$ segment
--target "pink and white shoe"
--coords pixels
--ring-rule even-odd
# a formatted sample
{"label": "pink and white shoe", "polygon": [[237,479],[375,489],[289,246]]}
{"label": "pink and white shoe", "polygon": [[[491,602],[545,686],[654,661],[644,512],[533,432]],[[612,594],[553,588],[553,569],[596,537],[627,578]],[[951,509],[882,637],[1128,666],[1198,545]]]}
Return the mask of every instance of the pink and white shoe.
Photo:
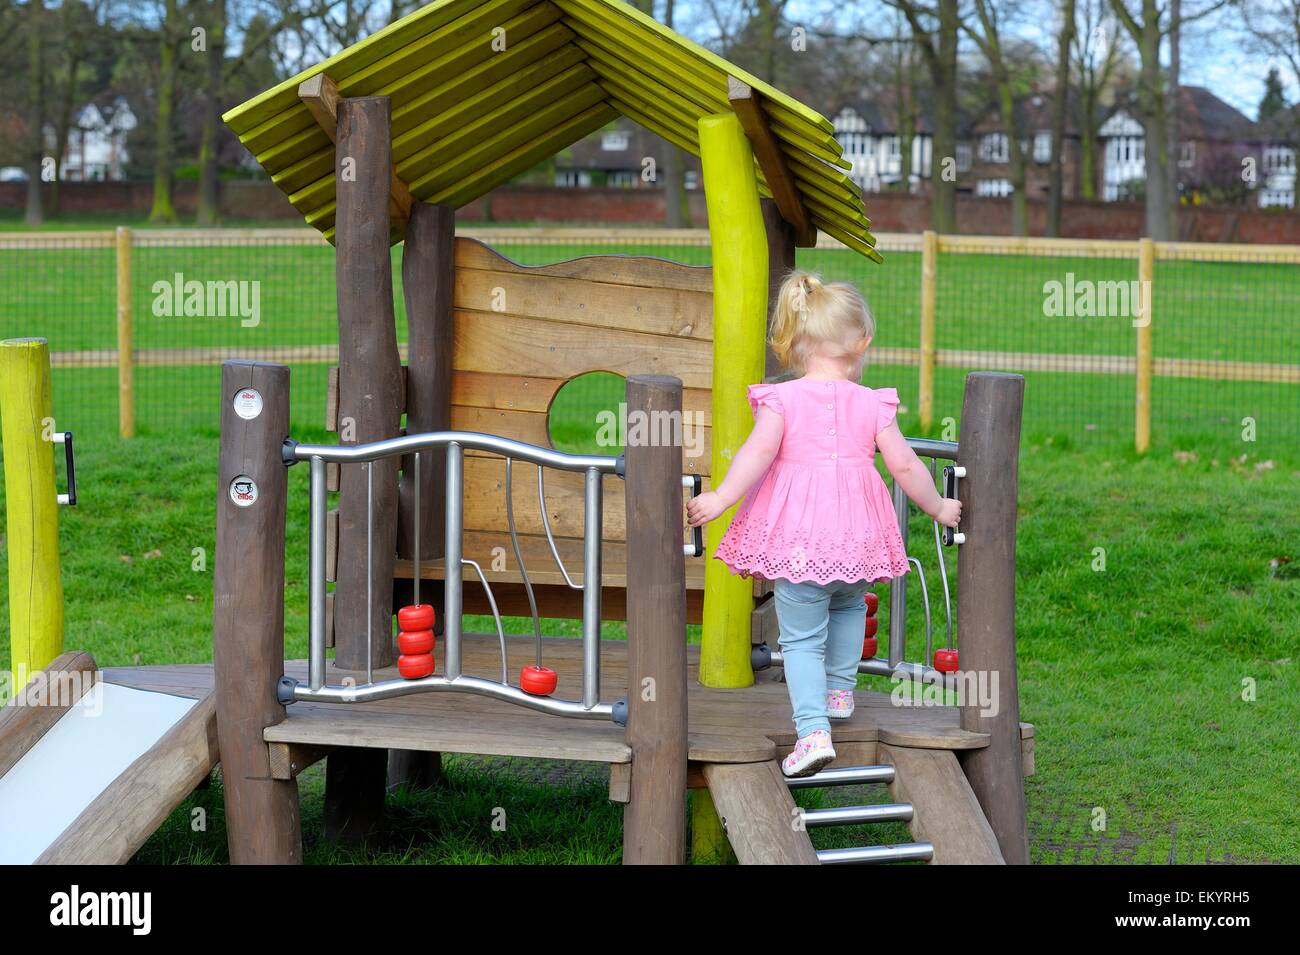
{"label": "pink and white shoe", "polygon": [[851,717],[855,709],[853,690],[831,689],[828,693],[827,703],[828,715],[830,719],[847,719]]}
{"label": "pink and white shoe", "polygon": [[782,773],[788,777],[799,777],[813,774],[835,759],[836,755],[829,733],[823,730],[814,730],[807,736],[798,739],[793,750],[782,762]]}

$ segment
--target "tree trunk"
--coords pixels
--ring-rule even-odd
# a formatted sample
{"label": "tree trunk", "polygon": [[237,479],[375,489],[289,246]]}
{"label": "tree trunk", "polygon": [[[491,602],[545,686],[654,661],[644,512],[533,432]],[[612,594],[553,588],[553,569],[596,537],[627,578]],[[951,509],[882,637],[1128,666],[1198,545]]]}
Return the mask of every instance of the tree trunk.
{"label": "tree trunk", "polygon": [[1080,128],[1080,193],[1082,198],[1091,200],[1096,198],[1095,160],[1096,132],[1094,116],[1096,109],[1095,94],[1086,90],[1081,96],[1081,106],[1083,113],[1083,121]]}
{"label": "tree trunk", "polygon": [[[1064,186],[1063,178],[1064,144],[1067,104],[1069,90],[1070,52],[1075,30],[1075,0],[1062,0],[1062,24],[1058,39],[1058,49],[1052,119],[1052,131],[1046,235],[1053,237],[1060,237]],[[1084,126],[1091,122],[1091,116],[1084,116],[1083,121]]]}
{"label": "tree trunk", "polygon": [[29,170],[24,221],[28,225],[41,225],[44,220],[41,190],[42,174],[44,109],[44,74],[42,54],[43,19],[44,15],[43,0],[30,0],[29,21],[28,25],[29,37]]}
{"label": "tree trunk", "polygon": [[931,204],[931,221],[933,229],[940,233],[953,233],[957,232],[956,209],[956,181],[946,181],[942,174],[943,160],[949,157],[955,158],[956,146],[957,94],[958,0],[939,0],[939,24],[937,57],[932,73],[935,102],[935,126],[931,170],[932,199]]}
{"label": "tree trunk", "polygon": [[160,27],[160,64],[156,116],[156,134],[154,168],[154,198],[148,221],[171,223],[177,219],[172,200],[173,154],[172,139],[172,123],[176,74],[176,53],[173,33],[176,27],[177,8],[176,0],[166,0],[164,20]]}
{"label": "tree trunk", "polygon": [[1154,9],[1154,0],[1145,0],[1152,7],[1151,18],[1144,22],[1140,39],[1141,66],[1139,84],[1139,102],[1144,126],[1146,183],[1145,190],[1146,235],[1155,241],[1167,241],[1169,237],[1169,217],[1167,208],[1166,176],[1169,171],[1166,136],[1166,116],[1159,61],[1160,32]]}
{"label": "tree trunk", "polygon": [[[680,228],[690,225],[689,214],[683,215],[683,203],[685,167],[685,157],[679,148],[674,144],[665,140],[665,148],[661,170],[657,174],[658,184],[663,190],[665,213],[665,225],[669,228]],[[667,0],[664,15],[664,24],[671,29],[674,21],[674,0]],[[653,17],[652,8],[647,13]]]}
{"label": "tree trunk", "polygon": [[1170,0],[1170,59],[1166,122],[1167,129],[1166,148],[1168,177],[1166,183],[1169,224],[1169,239],[1176,240],[1179,234],[1179,131],[1178,127],[1180,90],[1181,0]]}
{"label": "tree trunk", "polygon": [[225,51],[224,35],[226,22],[226,0],[212,0],[212,15],[208,33],[207,89],[200,155],[200,181],[197,223],[201,226],[216,226],[219,216],[219,168],[217,156],[217,140],[219,132],[219,115],[221,107]]}

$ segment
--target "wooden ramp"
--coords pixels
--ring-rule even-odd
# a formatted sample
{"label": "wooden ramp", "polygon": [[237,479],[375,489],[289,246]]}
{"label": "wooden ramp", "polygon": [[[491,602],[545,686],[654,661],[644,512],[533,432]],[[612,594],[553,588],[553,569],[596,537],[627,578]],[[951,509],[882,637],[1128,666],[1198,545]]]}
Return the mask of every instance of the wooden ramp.
{"label": "wooden ramp", "polygon": [[26,686],[14,703],[0,711],[0,807],[0,855],[5,861],[59,864],[117,864],[126,863],[171,812],[210,772],[217,761],[215,698],[209,691],[179,694],[140,690],[107,678],[97,683],[95,663],[88,653],[64,653]]}
{"label": "wooden ramp", "polygon": [[[854,716],[833,726],[838,761],[817,777],[790,783],[778,766],[795,742],[787,690],[775,671],[757,674],[757,683],[744,689],[716,690],[698,684],[698,647],[689,647],[689,787],[708,788],[741,863],[808,863],[926,858],[934,862],[1001,862],[997,846],[958,763],[955,752],[987,746],[987,736],[961,730],[954,707],[896,707],[888,694],[858,690]],[[332,704],[298,702],[288,707],[286,720],[265,730],[273,778],[290,779],[337,747],[382,748],[587,761],[608,764],[610,799],[626,803],[631,756],[622,727],[603,720],[577,720],[530,711],[501,700],[461,693],[433,692],[370,703]],[[874,782],[889,786],[894,803],[885,807],[846,807],[837,818],[804,813],[809,828],[843,822],[856,824],[899,817],[904,805],[916,844],[874,848],[876,856],[860,859],[815,852],[806,831],[794,825],[796,806],[790,789]],[[126,685],[200,699],[212,687],[212,667],[197,665],[111,669],[107,678]],[[577,698],[580,684],[581,646],[577,639],[543,638],[543,659],[560,675],[556,697]],[[500,646],[496,635],[466,634],[461,648],[464,673],[497,680],[501,674]],[[627,644],[622,641],[603,641],[601,657],[602,700],[611,701],[626,693]],[[507,672],[513,682],[534,654],[532,638],[507,636]],[[331,684],[365,675],[331,668],[326,678]],[[305,680],[305,662],[286,663],[288,674]],[[395,671],[380,670],[375,679],[395,677]]]}

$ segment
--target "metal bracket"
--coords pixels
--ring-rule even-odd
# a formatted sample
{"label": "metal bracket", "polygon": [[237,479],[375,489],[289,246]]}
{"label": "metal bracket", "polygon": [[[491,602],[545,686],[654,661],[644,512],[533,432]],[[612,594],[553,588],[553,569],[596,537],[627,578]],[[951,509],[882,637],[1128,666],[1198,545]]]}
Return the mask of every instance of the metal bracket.
{"label": "metal bracket", "polygon": [[628,701],[626,697],[621,697],[612,704],[611,709],[612,709],[611,718],[614,723],[621,726],[626,726],[628,721]]}
{"label": "metal bracket", "polygon": [[[958,498],[958,479],[966,477],[966,467],[959,465],[950,465],[943,468],[944,488],[944,497],[954,499]],[[966,538],[964,533],[949,527],[944,527],[942,534],[942,542],[944,546],[951,546],[963,544]]]}
{"label": "metal bracket", "polygon": [[283,675],[278,680],[276,689],[278,702],[287,706],[295,701],[295,690],[298,684],[296,679]]}
{"label": "metal bracket", "polygon": [[[692,528],[692,542],[684,545],[684,552],[686,557],[699,557],[704,555],[704,547],[703,526],[699,525]],[[698,474],[690,474],[682,476],[682,485],[690,490],[691,499],[698,496],[702,493],[702,477]]]}
{"label": "metal bracket", "polygon": [[70,430],[66,432],[56,432],[51,434],[51,442],[64,445],[65,452],[65,461],[68,484],[68,493],[57,495],[57,503],[61,505],[75,506],[77,502],[73,434]]}

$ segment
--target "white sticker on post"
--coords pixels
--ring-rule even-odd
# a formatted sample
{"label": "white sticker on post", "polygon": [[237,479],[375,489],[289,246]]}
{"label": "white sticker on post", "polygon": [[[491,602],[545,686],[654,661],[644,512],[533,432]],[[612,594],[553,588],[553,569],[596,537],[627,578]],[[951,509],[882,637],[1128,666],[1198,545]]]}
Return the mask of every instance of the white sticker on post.
{"label": "white sticker on post", "polygon": [[231,499],[237,506],[248,507],[255,503],[258,497],[258,491],[256,483],[248,475],[240,475],[231,482],[229,493]]}
{"label": "white sticker on post", "polygon": [[233,407],[238,416],[245,420],[251,420],[259,416],[263,408],[263,400],[258,390],[247,388],[239,391],[234,398]]}

